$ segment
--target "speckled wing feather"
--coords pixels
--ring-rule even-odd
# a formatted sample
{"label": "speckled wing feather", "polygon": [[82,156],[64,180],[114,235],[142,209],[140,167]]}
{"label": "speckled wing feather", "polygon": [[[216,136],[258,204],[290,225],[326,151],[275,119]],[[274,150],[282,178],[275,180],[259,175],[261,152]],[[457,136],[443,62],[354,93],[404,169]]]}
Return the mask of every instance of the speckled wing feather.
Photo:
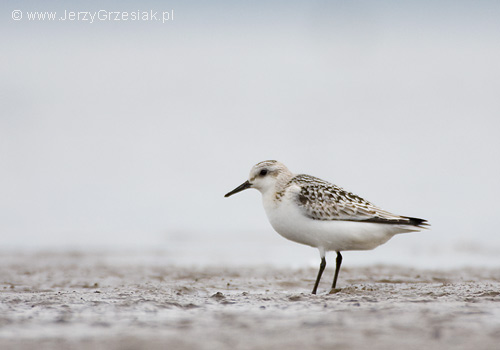
{"label": "speckled wing feather", "polygon": [[426,220],[395,215],[379,208],[360,197],[337,186],[315,177],[301,174],[296,176],[290,181],[289,185],[296,185],[300,187],[300,191],[296,195],[296,199],[299,206],[304,210],[304,214],[309,217],[316,220],[332,220],[355,221],[371,222],[393,224],[419,226],[426,225]]}

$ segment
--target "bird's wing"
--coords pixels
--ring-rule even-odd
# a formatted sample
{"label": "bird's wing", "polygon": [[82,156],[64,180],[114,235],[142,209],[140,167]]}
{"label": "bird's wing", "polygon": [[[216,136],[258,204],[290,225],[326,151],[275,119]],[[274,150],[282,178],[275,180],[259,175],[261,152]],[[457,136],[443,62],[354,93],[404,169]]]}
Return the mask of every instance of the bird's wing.
{"label": "bird's wing", "polygon": [[424,225],[426,220],[396,215],[379,208],[366,200],[333,184],[311,176],[305,175],[297,175],[291,181],[300,188],[295,191],[296,202],[303,211],[304,215],[316,220],[327,220],[358,221],[417,226]]}

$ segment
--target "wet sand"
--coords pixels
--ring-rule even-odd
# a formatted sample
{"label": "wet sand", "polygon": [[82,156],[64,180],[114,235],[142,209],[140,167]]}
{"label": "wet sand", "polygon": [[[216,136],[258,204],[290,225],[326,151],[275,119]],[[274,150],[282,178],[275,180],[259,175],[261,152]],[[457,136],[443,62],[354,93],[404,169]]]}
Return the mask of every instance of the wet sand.
{"label": "wet sand", "polygon": [[1,253],[0,261],[0,349],[319,349],[387,349],[391,347],[401,349],[498,349],[500,342],[500,269],[421,270],[395,266],[350,267],[346,262],[341,272],[338,285],[341,289],[337,293],[328,294],[334,267],[328,266],[316,297],[310,294],[316,273],[315,268],[291,269],[263,266],[233,267],[227,266],[195,267],[163,265],[161,259],[148,261],[120,255],[69,253],[29,253],[23,254]]}

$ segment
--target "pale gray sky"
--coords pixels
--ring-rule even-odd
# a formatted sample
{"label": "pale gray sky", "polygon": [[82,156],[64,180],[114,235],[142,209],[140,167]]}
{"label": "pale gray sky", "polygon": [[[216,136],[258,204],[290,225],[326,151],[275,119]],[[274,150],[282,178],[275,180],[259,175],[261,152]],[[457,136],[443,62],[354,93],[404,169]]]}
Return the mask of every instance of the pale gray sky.
{"label": "pale gray sky", "polygon": [[[257,191],[225,199],[222,195],[244,181],[253,163],[267,159],[279,159],[295,172],[308,173],[329,180],[395,213],[426,218],[433,224],[431,233],[398,239],[394,246],[415,245],[424,250],[447,245],[500,247],[497,227],[500,168],[500,102],[500,4],[494,1],[468,2],[362,2],[260,3],[255,6],[217,2],[209,6],[197,3],[126,2],[120,5],[106,5],[111,11],[175,9],[175,21],[167,23],[137,22],[37,22],[10,20],[12,10],[35,11],[87,10],[82,6],[8,1],[2,4],[0,86],[0,230],[3,247],[126,246],[176,246],[170,239],[184,235],[194,242],[212,237],[215,241],[243,234],[274,235],[270,244],[281,240],[267,223]],[[89,3],[89,10],[99,10],[103,5]]]}

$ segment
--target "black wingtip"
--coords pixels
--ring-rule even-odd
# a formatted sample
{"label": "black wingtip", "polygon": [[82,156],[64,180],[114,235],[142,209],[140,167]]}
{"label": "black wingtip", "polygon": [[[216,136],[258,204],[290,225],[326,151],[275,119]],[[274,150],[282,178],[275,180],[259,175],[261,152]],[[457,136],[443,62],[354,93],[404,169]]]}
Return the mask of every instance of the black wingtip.
{"label": "black wingtip", "polygon": [[409,220],[409,224],[415,226],[425,228],[429,226],[431,226],[430,225],[427,220],[418,218],[410,217],[403,217]]}

